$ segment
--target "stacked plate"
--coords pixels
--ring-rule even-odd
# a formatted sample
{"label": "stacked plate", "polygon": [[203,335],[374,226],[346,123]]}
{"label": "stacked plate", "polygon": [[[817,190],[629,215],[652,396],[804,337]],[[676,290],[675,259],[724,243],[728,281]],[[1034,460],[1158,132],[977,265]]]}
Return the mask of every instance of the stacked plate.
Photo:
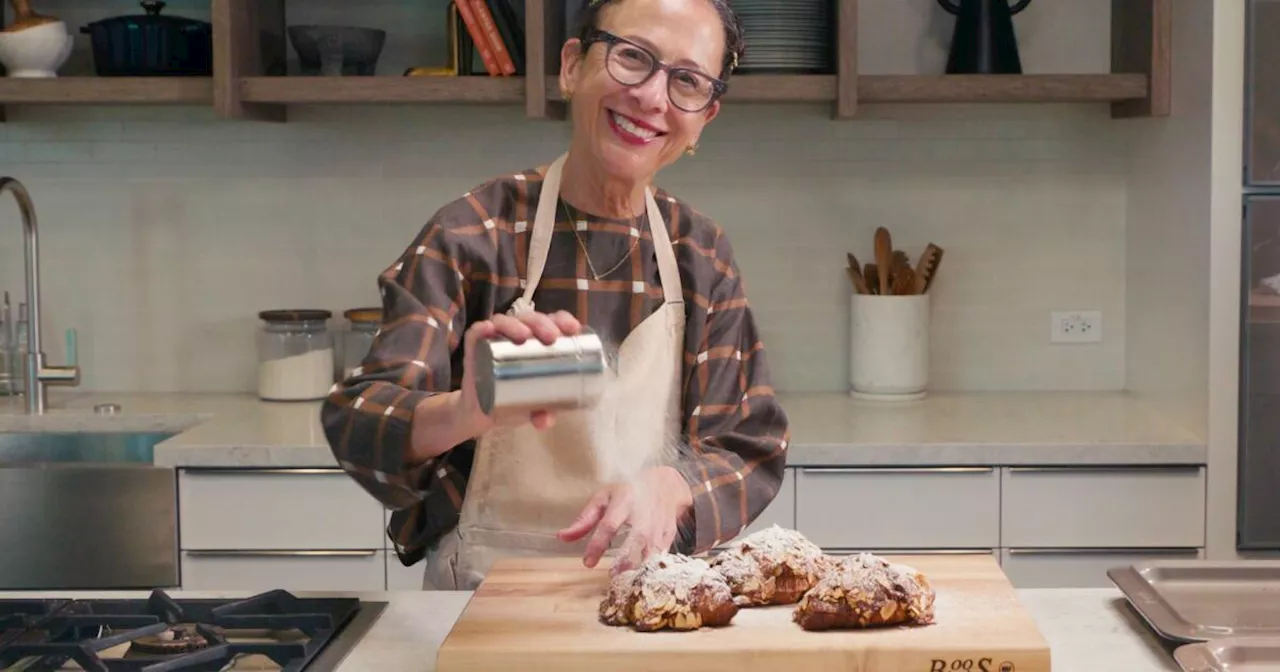
{"label": "stacked plate", "polygon": [[746,73],[826,74],[834,72],[836,39],[834,0],[732,0],[731,5],[742,21],[746,40],[746,53],[737,72]]}

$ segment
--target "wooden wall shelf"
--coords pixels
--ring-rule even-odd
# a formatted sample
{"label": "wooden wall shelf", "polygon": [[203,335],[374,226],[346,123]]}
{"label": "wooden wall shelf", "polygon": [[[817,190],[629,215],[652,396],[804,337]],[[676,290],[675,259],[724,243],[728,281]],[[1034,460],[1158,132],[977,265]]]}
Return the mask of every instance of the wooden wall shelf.
{"label": "wooden wall shelf", "polygon": [[0,104],[170,104],[207,104],[213,101],[213,78],[163,77],[67,77],[47,79],[28,79],[0,78]]}
{"label": "wooden wall shelf", "polygon": [[1025,103],[1100,102],[1144,100],[1149,93],[1148,78],[1141,74],[1076,75],[867,75],[858,77],[857,88],[859,102],[884,103]]}
{"label": "wooden wall shelf", "polygon": [[[564,3],[557,0],[526,0],[526,77],[401,77],[393,76],[336,78],[269,76],[280,69],[287,56],[285,0],[211,0],[214,32],[214,70],[212,78],[111,78],[73,77],[50,80],[0,79],[0,104],[129,104],[212,105],[220,118],[285,121],[287,106],[309,104],[448,104],[523,105],[529,118],[562,119],[565,113],[557,85],[559,47],[563,43]],[[1172,0],[1112,0],[1112,74],[946,75],[859,75],[857,71],[857,0],[835,0],[839,38],[834,73],[823,75],[740,75],[733,77],[727,101],[773,103],[831,103],[834,118],[854,118],[859,103],[1110,103],[1113,117],[1166,116],[1170,111]]]}
{"label": "wooden wall shelf", "polygon": [[335,78],[317,77],[246,77],[240,79],[241,100],[247,102],[283,104],[461,103],[521,104],[524,99],[525,82],[523,77],[490,77],[486,76],[448,77],[443,76],[401,77],[392,76]]}

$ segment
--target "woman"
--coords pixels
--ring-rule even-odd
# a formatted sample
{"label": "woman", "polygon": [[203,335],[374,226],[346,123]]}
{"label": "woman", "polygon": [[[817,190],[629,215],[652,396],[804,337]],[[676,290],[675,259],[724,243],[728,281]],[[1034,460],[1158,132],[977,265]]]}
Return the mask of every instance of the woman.
{"label": "woman", "polygon": [[[573,134],[567,153],[547,167],[491,180],[439,210],[379,282],[384,299],[385,322],[363,366],[333,392],[321,411],[326,435],[343,469],[394,513],[388,531],[405,565],[427,558],[424,588],[473,590],[498,557],[582,554],[585,565],[593,568],[611,545],[623,542],[614,569],[658,551],[702,552],[734,537],[770,503],[781,485],[788,433],[787,418],[772,394],[766,359],[729,243],[715,223],[652,184],[656,172],[695,148],[703,128],[717,115],[726,80],[742,49],[741,28],[724,0],[592,0],[581,16],[583,28],[563,45],[560,86],[572,109]],[[585,324],[620,350],[618,382],[625,408],[596,410],[620,428],[612,436],[594,437],[586,411],[533,413],[512,426],[485,416],[477,405],[470,357],[477,339],[494,337],[551,342],[561,334],[577,334]],[[596,474],[596,455],[610,449],[651,464],[634,479],[610,484]],[[683,447],[674,461],[660,462],[672,435]]]}

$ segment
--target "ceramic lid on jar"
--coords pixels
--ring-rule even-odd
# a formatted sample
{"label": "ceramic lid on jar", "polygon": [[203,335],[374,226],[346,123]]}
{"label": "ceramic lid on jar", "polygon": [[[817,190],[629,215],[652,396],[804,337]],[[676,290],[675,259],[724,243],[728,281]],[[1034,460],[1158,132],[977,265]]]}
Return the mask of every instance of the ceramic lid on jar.
{"label": "ceramic lid on jar", "polygon": [[320,309],[277,309],[263,311],[258,314],[259,318],[268,323],[287,323],[325,321],[332,317],[332,311]]}
{"label": "ceramic lid on jar", "polygon": [[352,323],[377,323],[381,321],[382,317],[382,307],[364,307],[350,309],[344,312],[343,316]]}

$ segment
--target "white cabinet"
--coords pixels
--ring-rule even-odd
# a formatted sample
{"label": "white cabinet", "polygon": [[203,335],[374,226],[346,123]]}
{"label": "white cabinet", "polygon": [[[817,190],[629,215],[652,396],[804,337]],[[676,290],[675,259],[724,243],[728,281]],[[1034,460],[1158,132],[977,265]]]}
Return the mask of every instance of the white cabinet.
{"label": "white cabinet", "polygon": [[1156,466],[1056,467],[1013,467],[1002,470],[1002,545],[1009,548],[1030,547],[1095,547],[1112,548],[1135,547],[1171,547],[1194,548],[1203,546],[1205,531],[1205,469],[1196,466],[1160,467]]}
{"label": "white cabinet", "polygon": [[409,567],[405,567],[396,554],[394,550],[390,550],[385,553],[385,566],[387,590],[392,591],[414,591],[423,589],[425,571],[425,561],[421,561]]}
{"label": "white cabinet", "polygon": [[381,506],[340,469],[184,469],[178,473],[181,583],[185,590],[262,590],[276,588],[301,591],[348,590],[384,590],[387,583],[385,527],[386,515]]}
{"label": "white cabinet", "polygon": [[183,551],[181,555],[182,589],[187,590],[243,590],[264,591],[274,589],[293,591],[383,591],[386,585],[385,550],[361,551]]}
{"label": "white cabinet", "polygon": [[385,548],[382,530],[383,507],[343,472],[335,469],[258,469],[252,470],[184,470],[179,475],[180,544],[183,549],[206,550],[368,550]]}
{"label": "white cabinet", "polygon": [[829,549],[995,549],[1000,544],[1000,483],[998,471],[989,467],[919,468],[798,468],[796,510],[796,528],[819,546]]}
{"label": "white cabinet", "polygon": [[[743,534],[776,525],[797,529],[830,553],[841,554],[864,550],[879,553],[995,553],[1015,587],[1109,587],[1106,569],[1154,558],[1204,556],[1205,469],[1201,466],[1115,466],[1097,467],[1050,466],[876,467],[788,467],[777,497]],[[385,528],[390,515],[340,469],[272,469],[212,470],[190,469],[179,472],[182,588],[217,590],[420,590],[424,566],[403,567],[387,543]]]}
{"label": "white cabinet", "polygon": [[1003,549],[1001,556],[1002,569],[1013,585],[1018,588],[1110,588],[1115,586],[1106,575],[1108,569],[1148,561],[1170,559],[1195,559],[1203,557],[1203,550],[1198,548],[1161,549],[1147,548],[1065,548],[1033,549]]}

